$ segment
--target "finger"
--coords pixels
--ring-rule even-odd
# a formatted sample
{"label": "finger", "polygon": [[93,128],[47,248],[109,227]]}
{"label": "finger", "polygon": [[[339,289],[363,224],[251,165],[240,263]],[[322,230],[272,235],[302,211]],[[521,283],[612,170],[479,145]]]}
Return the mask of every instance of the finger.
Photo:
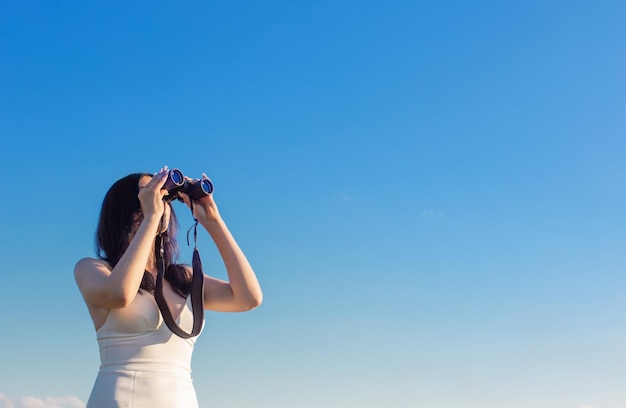
{"label": "finger", "polygon": [[202,173],[202,178],[205,179],[209,180],[211,183],[212,184],[213,184],[212,180],[205,174],[207,173]]}
{"label": "finger", "polygon": [[165,170],[162,169],[160,172],[153,176],[151,181],[145,186],[147,187],[157,189],[161,189],[165,183],[169,174],[169,172]]}
{"label": "finger", "polygon": [[186,205],[190,207],[191,205],[191,201],[188,195],[189,194],[187,194],[183,192],[179,192],[178,194],[179,196],[183,201]]}
{"label": "finger", "polygon": [[168,178],[169,174],[169,172],[167,171],[165,171],[156,177],[155,187],[162,189]]}

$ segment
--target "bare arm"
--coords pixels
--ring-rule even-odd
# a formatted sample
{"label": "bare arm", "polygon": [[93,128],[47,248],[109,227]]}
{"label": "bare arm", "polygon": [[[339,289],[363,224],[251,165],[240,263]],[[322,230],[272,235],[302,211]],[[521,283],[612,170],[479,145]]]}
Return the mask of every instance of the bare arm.
{"label": "bare arm", "polygon": [[223,260],[230,282],[225,282],[205,275],[205,308],[210,310],[236,312],[245,311],[255,308],[262,303],[263,296],[259,283],[253,270],[247,259],[222,219],[211,220],[201,222],[213,239]]}
{"label": "bare arm", "polygon": [[152,247],[159,224],[161,218],[152,216],[144,219],[126,251],[116,266],[112,269],[103,261],[90,258],[81,259],[75,266],[75,279],[86,302],[93,305],[111,309],[124,307],[131,303],[139,289],[148,259],[152,252]]}
{"label": "bare arm", "polygon": [[119,308],[124,307],[131,303],[138,292],[145,269],[153,250],[154,239],[158,231],[161,218],[165,210],[165,204],[162,197],[168,192],[162,189],[168,172],[165,167],[144,186],[140,188],[138,197],[141,204],[141,210],[144,217],[138,229],[125,252],[116,265],[112,268],[101,260],[86,258],[80,260],[75,267],[75,278],[78,286],[86,302],[91,305],[108,308]]}
{"label": "bare arm", "polygon": [[[240,312],[250,310],[262,304],[263,296],[259,283],[255,274],[245,255],[228,229],[220,214],[211,194],[201,199],[194,201],[194,212],[201,225],[207,230],[216,245],[224,263],[229,278],[228,282],[205,275],[204,304],[205,309],[217,311],[232,312]],[[189,199],[187,195],[181,194],[185,202],[189,205]]]}

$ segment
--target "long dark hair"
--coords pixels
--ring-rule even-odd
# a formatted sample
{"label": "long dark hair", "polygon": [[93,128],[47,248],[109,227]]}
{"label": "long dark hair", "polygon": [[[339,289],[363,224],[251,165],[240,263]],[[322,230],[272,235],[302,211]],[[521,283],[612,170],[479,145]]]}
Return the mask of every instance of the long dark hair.
{"label": "long dark hair", "polygon": [[[95,238],[95,245],[97,257],[104,260],[113,268],[117,264],[130,244],[143,219],[140,202],[138,197],[139,189],[138,184],[141,177],[152,175],[145,173],[133,173],[115,182],[107,192],[103,201]],[[184,266],[176,263],[179,253],[176,235],[178,228],[178,223],[172,205],[170,204],[171,214],[169,224],[163,240],[163,257],[166,269],[165,278],[179,295],[185,297],[189,294],[191,286],[191,275]],[[154,291],[155,285],[153,277],[149,272],[145,271],[139,288],[148,291]]]}

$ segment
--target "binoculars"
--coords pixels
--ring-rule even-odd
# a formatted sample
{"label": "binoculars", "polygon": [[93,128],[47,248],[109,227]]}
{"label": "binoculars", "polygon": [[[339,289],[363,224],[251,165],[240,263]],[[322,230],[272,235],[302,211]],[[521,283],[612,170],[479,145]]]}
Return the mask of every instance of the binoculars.
{"label": "binoculars", "polygon": [[212,193],[213,191],[213,185],[209,179],[205,177],[199,180],[188,180],[180,170],[176,169],[169,170],[167,178],[163,188],[167,190],[169,195],[164,198],[168,201],[176,199],[182,200],[178,194],[180,192],[186,193],[191,200],[195,200],[200,199]]}

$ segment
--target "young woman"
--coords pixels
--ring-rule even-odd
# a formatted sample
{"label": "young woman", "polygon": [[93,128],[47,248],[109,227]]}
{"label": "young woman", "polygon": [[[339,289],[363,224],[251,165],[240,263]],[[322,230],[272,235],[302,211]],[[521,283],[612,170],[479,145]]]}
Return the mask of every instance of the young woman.
{"label": "young woman", "polygon": [[[170,171],[165,167],[153,176],[148,174],[132,174],[117,181],[108,191],[103,202],[96,237],[98,258],[83,258],[75,265],[75,278],[93,321],[100,350],[101,365],[87,405],[88,408],[112,408],[116,407],[139,408],[193,408],[198,406],[194,388],[192,383],[190,366],[195,337],[185,339],[173,334],[165,324],[154,298],[155,283],[158,269],[155,239],[165,237],[162,254],[166,270],[162,291],[172,316],[187,331],[193,320],[189,295],[191,288],[191,268],[175,263],[178,250],[175,237],[177,226],[175,214],[166,197],[169,192],[163,188]],[[205,310],[236,312],[246,311],[261,305],[262,292],[252,268],[222,219],[211,194],[194,201],[192,207],[187,194],[179,193],[184,202],[193,209],[195,216],[214,241],[224,262],[229,278],[228,282],[204,275],[203,304]]]}

